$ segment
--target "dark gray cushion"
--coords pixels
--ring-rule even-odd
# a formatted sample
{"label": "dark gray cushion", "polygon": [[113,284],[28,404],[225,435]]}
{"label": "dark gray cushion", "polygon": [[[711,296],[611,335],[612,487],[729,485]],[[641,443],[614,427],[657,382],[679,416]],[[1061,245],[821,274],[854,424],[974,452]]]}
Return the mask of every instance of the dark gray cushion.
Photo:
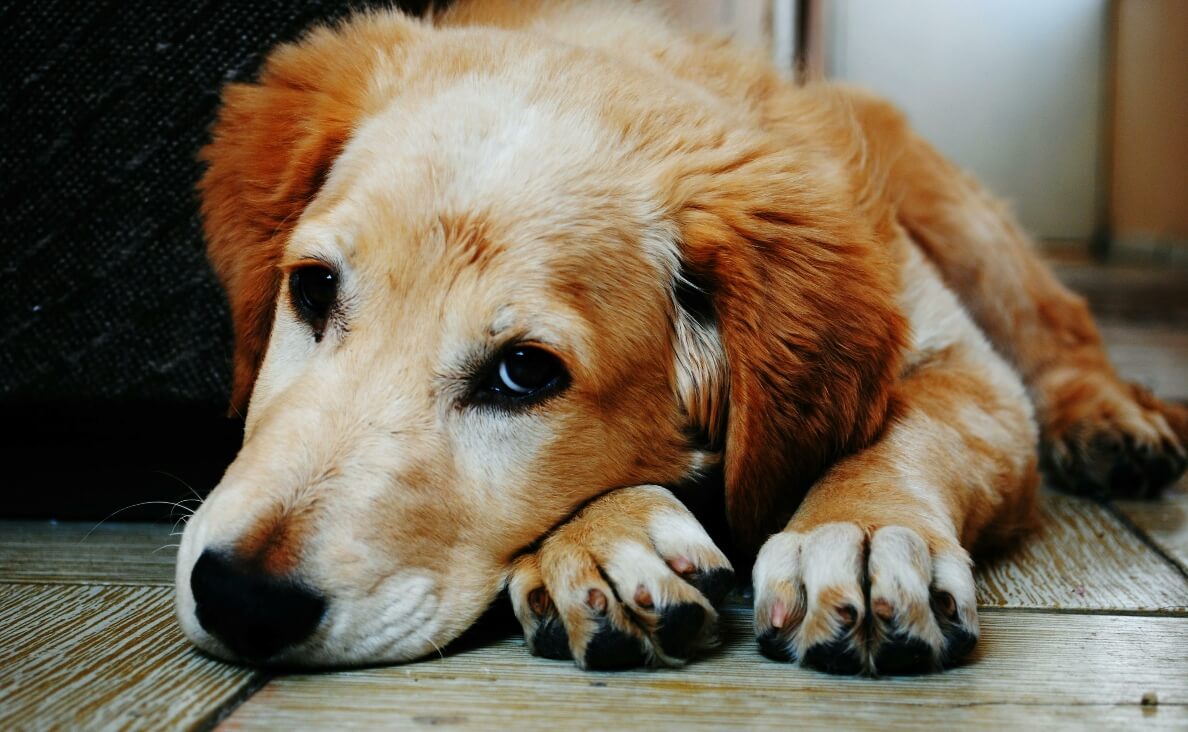
{"label": "dark gray cushion", "polygon": [[201,172],[194,156],[205,140],[223,82],[251,78],[267,50],[317,21],[341,15],[350,4],[341,0],[171,3],[132,1],[82,3],[59,1],[12,4],[2,11],[6,37],[1,52],[0,117],[4,126],[0,141],[0,194],[4,218],[0,297],[0,397],[136,398],[223,402],[229,385],[230,336],[225,304],[205,262],[193,188]]}
{"label": "dark gray cushion", "polygon": [[[194,187],[202,171],[194,156],[206,139],[223,83],[251,79],[268,49],[317,22],[339,16],[362,3],[337,0],[150,2],[146,0],[8,2],[0,11],[6,38],[0,52],[0,202],[4,228],[0,241],[0,405],[8,432],[21,435],[0,445],[5,465],[44,487],[48,481],[76,498],[114,489],[124,497],[152,494],[167,478],[133,490],[126,485],[158,470],[186,470],[167,446],[180,443],[177,453],[201,465],[198,489],[206,489],[234,450],[234,438],[218,420],[228,401],[231,337],[226,303],[205,260]],[[45,490],[25,493],[27,505],[64,504]],[[417,11],[428,2],[401,3]]]}

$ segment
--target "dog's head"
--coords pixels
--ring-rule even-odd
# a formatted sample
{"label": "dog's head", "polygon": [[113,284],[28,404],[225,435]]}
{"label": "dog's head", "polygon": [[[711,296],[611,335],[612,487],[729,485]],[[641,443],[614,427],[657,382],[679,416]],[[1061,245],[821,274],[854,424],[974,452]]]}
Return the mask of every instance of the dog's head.
{"label": "dog's head", "polygon": [[686,483],[722,458],[729,520],[744,544],[752,544],[835,455],[869,439],[882,420],[900,336],[876,231],[845,207],[855,199],[839,173],[809,175],[814,153],[778,149],[733,103],[716,101],[671,79],[589,53],[494,31],[445,31],[381,13],[275,51],[257,83],[227,89],[201,189],[211,259],[230,296],[236,336],[233,404],[246,413],[245,444],[225,477],[187,526],[178,559],[178,613],[187,635],[203,649],[231,658],[283,663],[340,664],[413,659],[454,638],[477,618],[501,588],[511,560],[594,496],[625,485]]}

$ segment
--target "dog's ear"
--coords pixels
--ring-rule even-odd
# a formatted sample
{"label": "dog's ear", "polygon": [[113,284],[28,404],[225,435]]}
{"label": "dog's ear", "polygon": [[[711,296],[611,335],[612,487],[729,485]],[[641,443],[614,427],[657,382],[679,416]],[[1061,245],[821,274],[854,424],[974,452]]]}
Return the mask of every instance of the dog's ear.
{"label": "dog's ear", "polygon": [[287,240],[302,212],[313,199],[355,125],[383,92],[370,83],[371,69],[377,63],[395,63],[416,22],[395,14],[364,13],[338,29],[317,28],[298,42],[279,47],[269,55],[256,83],[225,86],[211,141],[199,155],[208,166],[198,187],[209,259],[228,294],[232,314],[235,343],[231,410],[244,414],[269,338],[280,280],[277,267]]}
{"label": "dog's ear", "polygon": [[[728,520],[740,549],[752,552],[769,532],[779,529],[814,481],[836,459],[869,443],[883,427],[907,327],[895,301],[897,282],[889,239],[893,234],[890,213],[872,225],[871,202],[856,201],[856,193],[810,175],[784,152],[751,151],[725,163],[719,159],[678,175],[670,208],[678,228],[685,275],[712,306],[712,313],[691,313],[678,294],[678,378],[690,382],[682,390],[691,418],[711,421],[698,426],[712,436],[720,414]],[[696,383],[714,372],[724,387]],[[711,366],[725,358],[724,372]],[[713,400],[725,397],[727,405],[715,405]]]}

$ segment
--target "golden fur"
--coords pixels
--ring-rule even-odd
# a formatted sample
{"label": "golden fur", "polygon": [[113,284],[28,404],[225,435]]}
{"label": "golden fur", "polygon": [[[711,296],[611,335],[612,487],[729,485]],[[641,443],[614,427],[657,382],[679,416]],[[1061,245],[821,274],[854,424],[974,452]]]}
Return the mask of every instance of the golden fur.
{"label": "golden fur", "polygon": [[[1185,418],[1114,375],[1084,304],[1054,281],[1004,209],[911,132],[891,106],[860,92],[824,85],[796,89],[760,60],[722,41],[672,31],[649,9],[629,3],[469,1],[424,22],[390,11],[364,12],[272,52],[257,82],[227,87],[200,189],[211,260],[229,295],[236,333],[233,408],[247,417],[243,452],[187,528],[178,563],[178,614],[189,637],[211,653],[244,658],[198,623],[188,575],[202,551],[227,551],[258,571],[311,586],[329,599],[328,614],[311,636],[265,662],[336,664],[412,659],[460,634],[506,586],[533,649],[592,667],[680,662],[712,642],[725,556],[665,486],[713,485],[716,464],[737,558],[755,559],[756,625],[765,652],[829,670],[891,672],[956,662],[977,635],[969,551],[1010,539],[1030,522],[1038,479],[1036,438],[1066,481],[1107,485],[1112,464],[1099,451],[1126,440],[1170,461],[1164,480],[1181,471]],[[520,340],[547,349],[563,362],[572,380],[565,392],[520,414],[472,408],[462,397],[474,356]],[[290,307],[285,274],[313,260],[339,273],[342,316],[317,341]]]}

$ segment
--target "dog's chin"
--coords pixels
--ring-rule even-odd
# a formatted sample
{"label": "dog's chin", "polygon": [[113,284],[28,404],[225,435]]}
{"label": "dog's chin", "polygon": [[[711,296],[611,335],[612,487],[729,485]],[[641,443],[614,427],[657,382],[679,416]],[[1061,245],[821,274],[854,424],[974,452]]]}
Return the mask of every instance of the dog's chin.
{"label": "dog's chin", "polygon": [[183,621],[183,629],[188,640],[202,653],[219,660],[241,666],[277,669],[334,669],[389,665],[411,662],[436,655],[439,646],[425,641],[409,644],[405,647],[387,648],[369,653],[366,649],[334,649],[323,647],[304,647],[310,644],[289,649],[268,658],[247,658],[234,653],[195,623],[196,628],[187,628]]}
{"label": "dog's chin", "polygon": [[[243,666],[278,668],[336,668],[395,664],[414,661],[437,653],[461,632],[442,633],[434,619],[431,608],[435,603],[422,603],[422,610],[385,625],[383,616],[360,607],[358,613],[328,613],[313,636],[298,644],[265,657],[248,657],[235,652],[205,629],[198,620],[191,594],[179,589],[176,600],[176,613],[184,635],[201,652],[218,659]],[[352,626],[347,617],[368,614],[374,621]]]}
{"label": "dog's chin", "polygon": [[[435,581],[425,573],[412,570],[401,572],[381,582],[368,593],[352,597],[328,596],[324,613],[313,633],[299,642],[265,656],[247,656],[238,652],[206,629],[200,620],[190,581],[193,561],[184,561],[191,552],[184,552],[179,558],[175,591],[175,612],[185,637],[202,652],[219,659],[247,666],[320,668],[390,664],[413,661],[438,652],[474,622],[492,598],[476,596],[471,603],[463,600],[477,593],[459,591],[447,593],[457,602],[441,603]],[[472,612],[465,608],[478,608]]]}

